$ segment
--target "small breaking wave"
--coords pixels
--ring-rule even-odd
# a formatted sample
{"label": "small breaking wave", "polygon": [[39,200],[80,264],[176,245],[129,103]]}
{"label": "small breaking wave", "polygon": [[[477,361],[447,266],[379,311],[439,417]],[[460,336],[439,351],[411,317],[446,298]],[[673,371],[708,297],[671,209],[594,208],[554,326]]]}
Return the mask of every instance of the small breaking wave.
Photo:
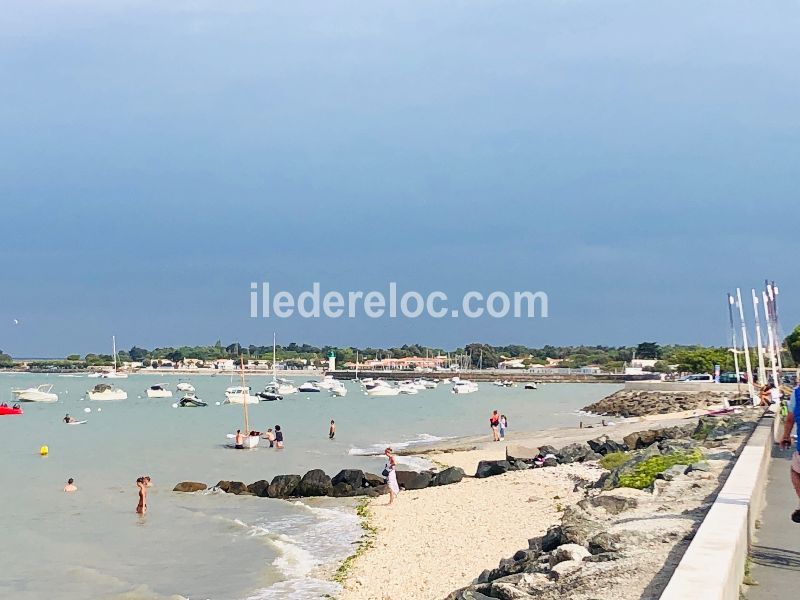
{"label": "small breaking wave", "polygon": [[383,454],[386,447],[391,447],[396,450],[412,448],[412,447],[431,444],[453,438],[451,437],[442,437],[423,433],[408,441],[400,442],[381,442],[365,448],[354,447],[349,449],[348,454],[355,456],[375,456]]}

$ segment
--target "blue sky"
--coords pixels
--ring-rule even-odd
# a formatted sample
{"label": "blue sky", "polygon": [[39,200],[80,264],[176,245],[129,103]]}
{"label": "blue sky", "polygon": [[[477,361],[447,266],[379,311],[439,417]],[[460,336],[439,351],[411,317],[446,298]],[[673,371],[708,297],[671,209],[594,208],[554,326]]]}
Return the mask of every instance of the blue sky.
{"label": "blue sky", "polygon": [[[725,344],[727,331],[726,291],[759,285],[766,276],[780,281],[783,327],[788,333],[798,317],[798,287],[791,272],[800,152],[800,74],[797,69],[799,8],[791,3],[526,1],[422,2],[27,2],[11,0],[0,23],[0,141],[0,290],[0,348],[21,357],[105,350],[112,332],[124,347],[231,341],[266,343],[275,329],[281,341],[384,346],[415,342],[451,347],[478,340],[494,343],[627,344],[642,341]],[[327,289],[384,289],[389,280],[418,291],[545,290],[550,296],[550,319],[253,320],[248,317],[250,281],[264,281],[297,292],[318,281]]]}

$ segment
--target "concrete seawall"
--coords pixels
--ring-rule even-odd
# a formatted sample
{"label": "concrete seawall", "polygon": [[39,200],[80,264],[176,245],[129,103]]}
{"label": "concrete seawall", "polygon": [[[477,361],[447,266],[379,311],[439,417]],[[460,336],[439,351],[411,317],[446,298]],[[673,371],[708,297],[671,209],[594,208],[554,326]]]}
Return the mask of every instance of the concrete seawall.
{"label": "concrete seawall", "polygon": [[[510,380],[518,384],[534,382],[541,383],[616,383],[620,384],[650,376],[613,374],[569,373],[571,374],[522,372],[506,370],[482,370],[476,371],[421,373],[410,371],[358,371],[358,377],[362,379],[367,378],[382,379],[395,381],[419,378],[441,379],[456,377],[478,382],[491,382],[499,380]],[[347,380],[354,379],[357,374],[353,371],[333,371],[327,373],[338,379]]]}
{"label": "concrete seawall", "polygon": [[770,415],[762,418],[741,453],[729,476],[673,574],[659,600],[684,600],[692,598],[707,600],[738,600],[749,549],[755,528],[755,520],[763,506],[768,466],[772,441],[773,420]]}

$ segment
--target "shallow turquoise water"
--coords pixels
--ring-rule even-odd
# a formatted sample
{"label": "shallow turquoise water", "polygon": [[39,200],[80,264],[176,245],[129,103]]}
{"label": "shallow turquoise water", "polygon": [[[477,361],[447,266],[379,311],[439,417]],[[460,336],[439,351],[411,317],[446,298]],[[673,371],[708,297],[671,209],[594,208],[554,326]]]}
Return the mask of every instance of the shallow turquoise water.
{"label": "shallow turquoise water", "polygon": [[[251,427],[261,430],[279,423],[285,431],[286,448],[280,452],[263,447],[247,453],[225,449],[226,434],[242,426],[242,406],[220,405],[230,377],[138,375],[111,382],[127,391],[130,399],[120,402],[87,402],[82,394],[101,380],[43,375],[0,375],[0,399],[11,401],[10,389],[50,382],[61,398],[57,404],[25,404],[22,417],[0,417],[0,453],[4,485],[0,494],[0,550],[14,566],[0,574],[0,597],[85,599],[182,597],[223,599],[258,598],[315,598],[332,588],[315,576],[315,566],[334,563],[349,554],[359,534],[357,522],[342,501],[290,502],[219,494],[189,495],[170,492],[177,481],[194,480],[213,484],[222,479],[250,481],[322,467],[331,476],[341,468],[354,467],[381,472],[381,458],[361,455],[390,443],[397,445],[414,440],[488,432],[488,416],[494,407],[509,416],[511,430],[532,430],[577,423],[577,409],[619,388],[612,385],[584,384],[545,385],[536,391],[500,388],[484,383],[476,394],[452,395],[447,385],[415,395],[384,398],[367,397],[351,382],[347,398],[331,398],[327,393],[297,394],[280,401],[250,406]],[[154,383],[168,384],[174,392],[178,380],[190,380],[208,408],[174,409],[174,399],[146,399],[144,389]],[[142,518],[133,513],[137,502],[135,478],[146,473],[153,477],[148,514]],[[75,477],[80,492],[69,495],[61,491],[67,477]],[[89,423],[67,427],[61,420],[66,412]],[[337,421],[337,440],[326,438],[330,419]],[[247,381],[257,391],[269,378],[260,376]],[[50,446],[47,458],[37,454],[42,444]]]}

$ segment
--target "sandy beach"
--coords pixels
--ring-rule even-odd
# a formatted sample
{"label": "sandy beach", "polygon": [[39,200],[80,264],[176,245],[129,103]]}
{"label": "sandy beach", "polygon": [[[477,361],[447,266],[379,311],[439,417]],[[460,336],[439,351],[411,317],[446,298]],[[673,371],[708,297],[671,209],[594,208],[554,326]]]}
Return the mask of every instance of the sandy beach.
{"label": "sandy beach", "polygon": [[[547,528],[559,522],[563,508],[580,500],[584,494],[573,490],[579,480],[596,480],[604,470],[594,464],[575,463],[557,468],[510,472],[498,477],[483,479],[465,478],[459,485],[428,488],[416,491],[402,491],[395,505],[386,507],[386,496],[371,500],[369,504],[370,523],[377,531],[372,547],[355,560],[340,600],[430,600],[444,597],[455,589],[468,584],[484,569],[496,567],[500,560],[527,546],[527,539],[544,533]],[[563,428],[507,436],[505,442],[495,443],[477,438],[464,438],[436,445],[436,451],[426,452],[424,457],[442,464],[462,467],[469,476],[473,474],[478,461],[504,459],[506,446],[536,447],[547,444],[559,447],[575,442],[585,441],[605,434],[617,439],[643,429],[687,423],[693,412],[632,419],[605,427]]]}

